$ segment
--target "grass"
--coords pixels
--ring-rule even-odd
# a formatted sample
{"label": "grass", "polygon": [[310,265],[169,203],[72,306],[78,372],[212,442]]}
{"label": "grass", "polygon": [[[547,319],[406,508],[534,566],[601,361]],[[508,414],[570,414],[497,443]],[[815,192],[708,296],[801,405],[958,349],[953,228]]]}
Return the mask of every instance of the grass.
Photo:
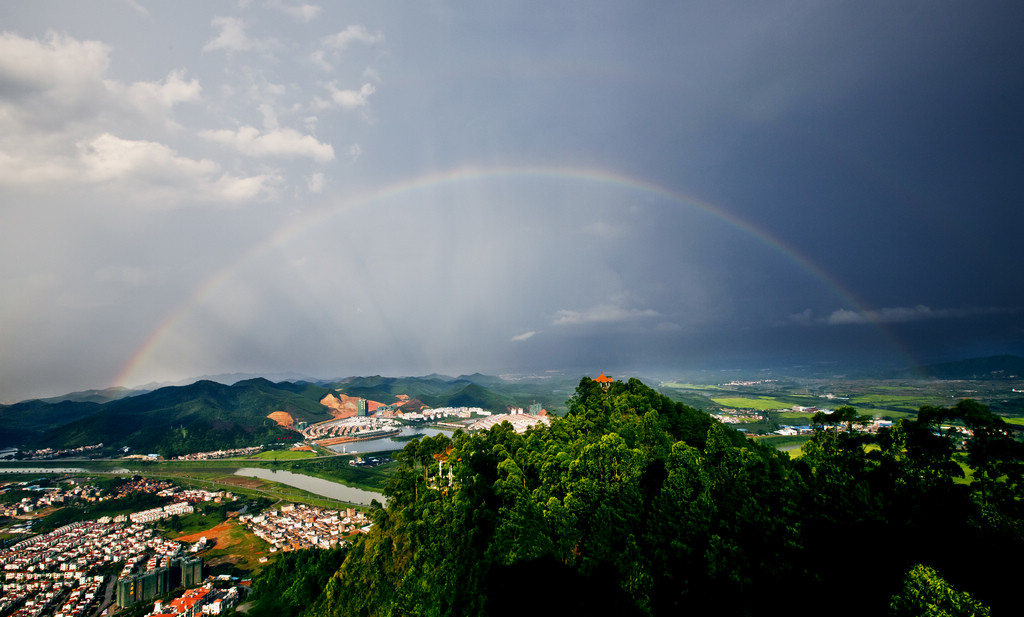
{"label": "grass", "polygon": [[813,414],[788,411],[779,412],[779,419],[782,424],[792,424],[809,425]]}
{"label": "grass", "polygon": [[705,385],[688,383],[672,382],[661,382],[661,387],[677,389],[698,390],[720,390],[721,388],[716,385]]}
{"label": "grass", "polygon": [[916,419],[918,414],[917,410],[909,410],[901,411],[884,408],[869,408],[858,408],[858,413],[875,417],[888,417],[894,420],[898,420],[902,418]]}
{"label": "grass", "polygon": [[[269,498],[273,500],[282,500],[334,509],[342,507],[356,507],[364,510],[365,507],[319,496],[288,485],[265,480],[234,475],[234,470],[240,466],[236,462],[232,466],[218,465],[202,467],[192,467],[185,470],[151,468],[138,473],[147,477],[170,480],[181,486],[211,490],[224,490],[241,495]],[[336,478],[327,478],[336,481]]]}
{"label": "grass", "polygon": [[315,452],[309,451],[275,450],[261,452],[251,457],[244,457],[246,458],[268,460],[278,460],[282,461],[291,460],[298,460],[310,458],[314,458],[318,456]]}
{"label": "grass", "polygon": [[861,394],[851,397],[849,404],[857,408],[869,406],[875,408],[881,408],[886,411],[897,410],[916,413],[921,406],[928,405],[941,405],[945,403],[944,399],[940,400],[934,397],[915,395],[873,394]]}
{"label": "grass", "polygon": [[762,411],[782,409],[786,408],[790,406],[774,398],[766,397],[751,398],[735,397],[725,397],[721,398],[712,398],[711,400],[716,403],[725,407],[730,407],[740,409],[752,409]]}
{"label": "grass", "polygon": [[[170,480],[180,485],[211,490],[226,490],[241,494],[287,500],[330,508],[347,507],[366,507],[325,498],[282,484],[266,481],[262,484],[246,486],[241,477],[232,475],[239,467],[259,467],[267,469],[282,469],[377,492],[383,489],[397,463],[373,468],[355,468],[348,465],[348,456],[306,456],[286,460],[257,460],[222,459],[202,461],[165,461],[147,462],[118,460],[114,461],[75,461],[74,466],[88,470],[86,474],[93,473],[111,473],[113,469],[128,469],[130,474]],[[34,472],[26,477],[33,479],[54,474],[41,469],[38,475]],[[5,480],[15,480],[16,476],[1,476]],[[394,455],[390,452],[381,452],[376,455]],[[54,465],[42,461],[39,465]]]}
{"label": "grass", "polygon": [[250,532],[240,523],[236,520],[229,520],[226,524],[226,529],[217,534],[215,546],[202,554],[203,559],[212,574],[230,574],[245,577],[253,576],[259,573],[264,565],[259,563],[259,557],[270,554],[268,544]]}
{"label": "grass", "polygon": [[[383,490],[394,471],[399,465],[396,461],[375,467],[355,467],[348,464],[352,456],[297,462],[287,466],[287,470],[328,480],[341,482],[350,486],[378,492]],[[391,456],[393,459],[397,451],[391,452],[376,452],[375,456]]]}
{"label": "grass", "polygon": [[796,436],[766,436],[755,438],[766,445],[770,445],[781,451],[789,452],[791,455],[795,452],[799,452],[803,444],[812,437],[809,435],[800,435]]}
{"label": "grass", "polygon": [[[178,520],[173,529],[174,533],[182,535],[186,535],[208,529],[226,520],[227,520],[226,513],[222,508],[212,508],[207,511],[197,511],[192,514],[185,516],[177,516]],[[163,522],[161,526],[170,527],[169,519]]]}

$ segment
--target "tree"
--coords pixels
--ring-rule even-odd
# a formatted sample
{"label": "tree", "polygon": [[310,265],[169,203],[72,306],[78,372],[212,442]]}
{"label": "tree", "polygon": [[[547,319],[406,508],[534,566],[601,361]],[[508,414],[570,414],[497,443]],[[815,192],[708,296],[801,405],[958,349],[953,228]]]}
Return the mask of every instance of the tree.
{"label": "tree", "polygon": [[977,487],[981,505],[1017,511],[1019,507],[1017,496],[1024,485],[1024,446],[1016,439],[1005,421],[990,411],[988,407],[970,399],[960,400],[953,408],[922,407],[919,413],[919,423],[929,428],[935,433],[944,435],[955,444],[962,443],[966,454],[965,461],[973,473],[972,485]]}
{"label": "tree", "polygon": [[918,563],[907,574],[900,592],[892,597],[890,604],[890,616],[895,617],[989,617],[990,609],[974,599],[969,593],[958,591],[950,585],[933,569]]}

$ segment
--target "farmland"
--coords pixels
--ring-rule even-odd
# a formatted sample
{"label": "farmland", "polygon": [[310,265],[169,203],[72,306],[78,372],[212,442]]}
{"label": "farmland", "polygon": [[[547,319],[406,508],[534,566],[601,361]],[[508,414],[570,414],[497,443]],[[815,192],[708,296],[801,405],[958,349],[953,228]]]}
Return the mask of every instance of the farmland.
{"label": "farmland", "polygon": [[909,380],[849,379],[808,379],[762,376],[758,379],[740,380],[731,375],[715,382],[713,375],[704,377],[705,383],[695,379],[678,379],[662,381],[659,389],[668,396],[712,413],[735,409],[738,413],[771,414],[781,424],[808,424],[814,411],[821,409],[834,409],[841,406],[852,406],[860,413],[875,417],[895,420],[915,416],[922,406],[949,407],[964,399],[973,399],[986,405],[1013,425],[1024,426],[1024,393],[1019,382],[1011,380],[947,380],[929,379]]}

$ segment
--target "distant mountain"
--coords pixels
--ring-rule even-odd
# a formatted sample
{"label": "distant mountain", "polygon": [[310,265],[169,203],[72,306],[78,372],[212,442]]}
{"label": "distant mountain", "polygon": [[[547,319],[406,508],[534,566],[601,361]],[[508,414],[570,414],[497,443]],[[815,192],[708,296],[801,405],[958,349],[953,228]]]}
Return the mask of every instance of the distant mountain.
{"label": "distant mountain", "polygon": [[[455,407],[480,407],[487,410],[503,412],[509,406],[515,405],[517,401],[513,396],[496,392],[475,383],[469,383],[460,380],[452,383],[451,387],[439,394],[431,405],[438,407],[444,406]],[[520,407],[525,403],[519,402]],[[430,404],[427,400],[422,399]]]}
{"label": "distant mountain", "polygon": [[403,394],[420,400],[429,407],[463,406],[480,407],[486,410],[502,412],[509,406],[523,407],[537,401],[550,410],[563,408],[575,383],[570,381],[536,380],[510,381],[477,373],[453,378],[435,374],[422,377],[385,377],[379,376],[350,378],[334,384],[335,389],[345,394],[387,403],[394,402],[396,395]]}
{"label": "distant mountain", "polygon": [[176,381],[152,382],[134,387],[139,391],[150,391],[169,386],[186,386],[199,381],[212,381],[227,385],[231,385],[243,381],[260,378],[266,379],[275,383],[285,381],[291,382],[328,383],[333,380],[322,380],[294,372],[272,373],[244,373],[234,372],[203,375]]}
{"label": "distant mountain", "polygon": [[456,379],[460,381],[467,381],[485,387],[503,387],[509,383],[499,377],[484,375],[480,373],[474,373],[470,375],[461,375]]}
{"label": "distant mountain", "polygon": [[285,411],[297,421],[315,422],[331,419],[330,411],[318,402],[329,393],[336,392],[386,403],[396,402],[398,395],[405,395],[430,407],[462,406],[477,407],[499,412],[510,406],[524,407],[536,401],[552,412],[563,407],[574,384],[543,380],[506,380],[477,373],[456,378],[434,375],[423,377],[353,377],[334,382],[283,381],[276,383],[262,377],[242,380],[228,386],[208,379],[181,386],[167,386],[136,394],[121,390],[97,390],[71,394],[51,400],[35,400],[0,407],[0,446],[52,447],[57,449],[102,443],[112,448],[130,447],[134,452],[154,452],[171,455],[295,439],[299,436],[266,418],[271,412]]}
{"label": "distant mountain", "polygon": [[63,400],[49,402],[42,400],[30,400],[8,405],[0,405],[0,446],[12,446],[37,441],[47,430],[87,419],[102,410],[102,405],[98,402]]}
{"label": "distant mountain", "polygon": [[[295,439],[297,435],[279,427],[265,416],[275,411],[285,411],[298,421],[322,421],[332,417],[318,401],[330,390],[309,384],[275,383],[259,378],[239,382],[230,386],[206,380],[186,386],[169,386],[147,393],[100,404],[65,401],[49,407],[40,401],[33,404],[35,425],[26,427],[20,434],[31,438],[17,440],[35,447],[64,448],[99,443],[167,454],[175,454],[248,445],[281,439]],[[4,408],[0,417],[6,427],[9,408]],[[19,416],[25,424],[30,424],[25,409]]]}
{"label": "distant mountain", "polygon": [[102,389],[93,389],[65,394],[60,396],[38,399],[47,403],[57,403],[66,401],[103,403],[128,397],[143,394],[152,390],[148,389],[131,389],[119,386]]}
{"label": "distant mountain", "polygon": [[416,377],[384,377],[378,375],[367,377],[353,377],[334,385],[337,390],[347,395],[372,400],[376,400],[386,404],[394,402],[398,394],[404,394],[414,398],[419,398],[429,405],[436,405],[435,401],[438,394],[450,388],[452,384],[451,378],[444,379],[438,376]]}
{"label": "distant mountain", "polygon": [[908,372],[907,376],[915,375],[938,379],[957,380],[983,380],[1024,378],[1024,358],[1010,355],[1002,355],[921,366]]}
{"label": "distant mountain", "polygon": [[321,380],[300,373],[292,372],[258,373],[237,373],[224,373],[209,375],[205,375],[173,385],[186,385],[193,382],[203,380],[213,381],[228,385],[232,385],[241,381],[245,381],[262,378],[275,383],[286,382],[305,382],[316,383]]}

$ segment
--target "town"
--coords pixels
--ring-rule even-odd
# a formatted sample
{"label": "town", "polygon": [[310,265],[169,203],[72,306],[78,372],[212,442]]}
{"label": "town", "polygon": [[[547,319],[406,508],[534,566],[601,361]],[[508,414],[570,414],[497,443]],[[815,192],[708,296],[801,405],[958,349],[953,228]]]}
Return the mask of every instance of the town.
{"label": "town", "polygon": [[[148,614],[161,617],[217,615],[241,601],[248,589],[242,580],[224,575],[204,577],[203,554],[217,543],[204,537],[193,543],[165,538],[153,525],[168,518],[190,515],[200,503],[234,503],[239,497],[231,492],[180,488],[170,482],[135,476],[106,491],[77,478],[66,478],[47,488],[23,482],[9,482],[0,488],[0,493],[16,491],[30,494],[4,508],[2,515],[27,521],[8,530],[25,533],[27,537],[3,549],[0,555],[3,576],[0,615],[16,617],[84,617],[118,610],[148,602],[155,602]],[[353,508],[333,510],[301,504],[281,503],[259,513],[246,513],[244,504],[230,514],[255,536],[265,542],[265,553],[258,558],[264,564],[274,552],[310,549],[324,549],[345,544],[368,529],[369,521],[362,512]],[[100,503],[145,493],[170,501],[164,506],[70,523],[44,534],[29,535],[33,515],[44,509],[66,506],[75,502]]]}
{"label": "town", "polygon": [[328,549],[344,543],[354,535],[368,531],[369,520],[365,516],[363,512],[350,508],[343,511],[325,509],[304,504],[285,504],[279,508],[271,509],[257,515],[243,514],[239,518],[255,535],[271,545],[270,552],[281,550],[299,550],[311,548]]}

